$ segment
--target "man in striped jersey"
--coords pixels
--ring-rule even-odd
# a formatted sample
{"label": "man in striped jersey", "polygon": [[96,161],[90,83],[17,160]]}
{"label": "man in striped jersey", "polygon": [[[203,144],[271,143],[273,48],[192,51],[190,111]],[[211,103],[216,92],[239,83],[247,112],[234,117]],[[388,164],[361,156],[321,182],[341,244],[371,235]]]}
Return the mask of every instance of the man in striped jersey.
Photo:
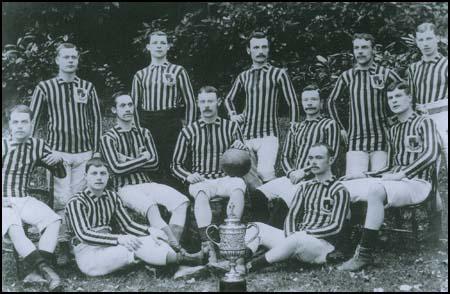
{"label": "man in striped jersey", "polygon": [[[291,126],[287,135],[282,155],[281,163],[286,176],[271,181],[259,187],[252,198],[255,210],[255,214],[260,214],[267,211],[267,202],[276,198],[282,198],[288,207],[290,205],[297,189],[306,176],[311,175],[311,171],[307,165],[307,157],[311,146],[317,143],[327,143],[332,149],[336,158],[339,151],[339,129],[336,122],[321,115],[322,103],[319,91],[318,85],[309,85],[304,88],[302,92],[302,105],[306,115],[306,119],[300,123],[296,123]],[[255,221],[262,221],[264,214]]]}
{"label": "man in striped jersey", "polygon": [[[278,103],[279,92],[281,92],[290,108],[290,114],[291,124],[299,120],[299,106],[293,86],[287,74],[286,70],[272,66],[267,62],[269,51],[269,45],[268,40],[265,34],[258,32],[254,32],[250,37],[247,53],[251,56],[253,63],[251,68],[241,73],[235,81],[232,88],[224,100],[231,120],[239,123],[243,123],[243,132],[246,144],[257,156],[258,160],[257,167],[258,174],[263,182],[267,182],[275,178],[275,165],[279,147],[278,136]],[[246,96],[244,112],[240,114],[237,113],[234,104],[236,97],[242,88]]]}
{"label": "man in striped jersey", "polygon": [[[98,150],[101,133],[101,113],[97,94],[93,84],[76,76],[79,60],[79,52],[73,44],[63,43],[57,48],[55,61],[59,68],[59,72],[56,77],[39,83],[34,90],[31,102],[33,129],[32,134],[36,134],[40,120],[44,113],[48,113],[47,134],[47,143],[64,159],[67,175],[63,180],[56,178],[54,182],[54,210],[62,216],[64,212],[64,208],[69,198],[75,193],[84,189],[86,183],[84,177],[84,167],[87,160],[91,158],[92,152]],[[63,220],[59,239],[64,242],[69,240],[65,233],[65,224]]]}
{"label": "man in striped jersey", "polygon": [[[57,243],[57,238],[62,218],[44,203],[29,195],[26,190],[35,166],[42,165],[49,169],[56,177],[65,177],[65,172],[61,156],[51,151],[50,147],[43,140],[30,137],[31,131],[31,111],[29,107],[24,105],[18,105],[11,110],[9,117],[10,139],[2,139],[2,238],[7,232],[19,256],[23,257],[25,263],[32,272],[24,279],[27,280],[40,274],[48,280],[50,291],[61,287],[60,278],[53,268],[54,262],[54,253]],[[26,235],[22,226],[22,222],[36,226],[41,234],[38,249]]]}
{"label": "man in striped jersey", "polygon": [[[162,231],[134,222],[127,213],[119,196],[114,192],[105,190],[109,176],[105,163],[99,158],[94,157],[86,163],[86,172],[87,188],[83,191],[76,194],[71,198],[66,208],[66,216],[71,229],[75,235],[72,239],[73,250],[78,267],[85,274],[89,276],[99,276],[108,274],[140,260],[153,265],[183,264],[198,265],[203,263],[203,253],[191,254],[184,252],[176,252],[166,243],[167,237]],[[118,225],[118,231],[113,231],[111,227],[113,221]],[[205,267],[198,267],[195,269],[200,270]]]}
{"label": "man in striped jersey", "polygon": [[[290,209],[285,221],[284,231],[262,223],[256,223],[259,229],[259,237],[249,243],[246,252],[246,259],[250,258],[257,250],[260,245],[270,249],[266,253],[252,260],[248,266],[252,272],[265,266],[291,258],[296,258],[304,262],[315,263],[323,263],[327,261],[327,255],[334,251],[335,247],[341,244],[342,235],[341,233],[346,219],[350,212],[349,206],[350,202],[350,196],[345,188],[332,174],[331,167],[333,160],[333,152],[327,144],[320,143],[312,146],[309,150],[308,159],[311,164],[311,171],[314,175],[314,179],[302,183],[294,196]],[[254,235],[253,228],[247,231],[246,240]]]}
{"label": "man in striped jersey", "polygon": [[185,106],[185,118],[186,124],[190,124],[196,120],[197,112],[194,95],[190,80],[186,71],[182,66],[170,63],[167,59],[167,53],[170,48],[167,34],[160,31],[150,33],[149,42],[146,47],[151,55],[151,64],[147,67],[137,72],[133,78],[132,91],[132,95],[136,108],[137,122],[139,125],[139,117],[141,125],[151,131],[156,145],[160,163],[159,173],[158,177],[165,183],[174,185],[176,181],[171,181],[170,165],[177,137],[182,127],[181,119],[182,115],[182,107]]}
{"label": "man in striped jersey", "polygon": [[[374,37],[369,34],[354,34],[353,39],[353,51],[356,62],[355,66],[341,74],[328,100],[328,106],[331,118],[338,122],[343,138],[349,147],[346,157],[346,174],[348,178],[359,177],[362,173],[370,170],[375,171],[385,167],[387,162],[387,153],[386,134],[388,109],[386,103],[386,85],[394,81],[401,81],[400,77],[393,71],[374,62]],[[343,95],[350,98],[349,128],[347,133],[342,122],[339,118],[335,103]]]}
{"label": "man in striped jersey", "polygon": [[378,231],[383,223],[385,207],[399,207],[419,203],[426,199],[431,189],[431,175],[439,155],[440,143],[435,124],[432,119],[424,115],[418,115],[413,109],[409,86],[403,82],[388,86],[388,102],[391,109],[396,115],[397,120],[390,129],[388,136],[390,165],[376,172],[368,172],[365,176],[382,178],[357,179],[348,181],[346,185],[349,189],[352,201],[367,201],[367,209],[363,235],[353,258],[341,265],[339,270],[355,271],[373,263],[372,252],[378,236]]}
{"label": "man in striped jersey", "polygon": [[[169,186],[152,182],[147,172],[156,168],[158,164],[158,157],[152,136],[149,130],[135,125],[133,121],[135,109],[131,96],[125,92],[118,92],[112,96],[112,111],[116,116],[117,124],[103,135],[101,141],[102,153],[112,172],[115,176],[114,181],[119,195],[126,206],[138,212],[147,218],[151,226],[164,231],[169,239],[169,244],[178,252],[182,249],[179,243],[183,232],[186,218],[186,211],[189,204],[188,198]],[[169,226],[161,217],[157,203],[163,205],[172,214]]]}
{"label": "man in striped jersey", "polygon": [[438,38],[435,32],[435,26],[430,23],[423,23],[416,28],[416,43],[422,54],[422,59],[419,61],[410,65],[408,69],[408,78],[411,91],[417,109],[426,112],[432,117],[436,124],[437,129],[443,141],[443,147],[446,155],[447,165],[448,167],[448,58],[441,55],[438,50]]}
{"label": "man in striped jersey", "polygon": [[[213,246],[206,236],[206,228],[211,224],[212,214],[209,201],[215,197],[229,197],[229,201],[226,214],[232,213],[232,206],[236,217],[241,218],[244,210],[244,194],[247,187],[241,178],[227,176],[220,166],[220,159],[223,153],[230,148],[245,149],[241,132],[237,123],[220,118],[218,114],[217,90],[209,85],[200,89],[198,97],[198,103],[201,114],[201,118],[192,124],[182,129],[178,138],[173,158],[172,169],[175,175],[184,182],[189,183],[189,193],[195,199],[194,211],[202,243],[202,248],[209,251],[210,262],[215,263],[217,259]],[[186,161],[189,154],[191,158],[192,166],[191,170],[186,169]]]}

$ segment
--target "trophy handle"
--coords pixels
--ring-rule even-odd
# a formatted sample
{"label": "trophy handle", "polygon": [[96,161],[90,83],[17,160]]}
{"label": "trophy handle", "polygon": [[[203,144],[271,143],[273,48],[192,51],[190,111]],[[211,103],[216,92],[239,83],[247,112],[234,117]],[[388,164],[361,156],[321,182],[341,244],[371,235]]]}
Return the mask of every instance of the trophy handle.
{"label": "trophy handle", "polygon": [[256,229],[257,230],[255,235],[251,238],[250,239],[246,244],[247,245],[255,240],[259,235],[259,227],[254,223],[249,223],[247,226],[247,230],[252,227],[255,227]]}
{"label": "trophy handle", "polygon": [[220,243],[218,243],[211,238],[208,233],[208,232],[210,228],[216,228],[214,229],[219,230],[217,226],[215,225],[211,225],[207,227],[206,231],[206,235],[209,240],[215,244],[220,247]]}

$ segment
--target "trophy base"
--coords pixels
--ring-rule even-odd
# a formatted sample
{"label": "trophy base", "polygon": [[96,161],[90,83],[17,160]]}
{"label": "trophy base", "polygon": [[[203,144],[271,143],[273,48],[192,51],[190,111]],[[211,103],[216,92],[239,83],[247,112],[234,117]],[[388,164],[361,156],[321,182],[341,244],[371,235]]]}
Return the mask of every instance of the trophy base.
{"label": "trophy base", "polygon": [[219,282],[219,292],[246,292],[247,290],[246,280],[244,279],[240,279],[231,281],[226,279],[221,279]]}

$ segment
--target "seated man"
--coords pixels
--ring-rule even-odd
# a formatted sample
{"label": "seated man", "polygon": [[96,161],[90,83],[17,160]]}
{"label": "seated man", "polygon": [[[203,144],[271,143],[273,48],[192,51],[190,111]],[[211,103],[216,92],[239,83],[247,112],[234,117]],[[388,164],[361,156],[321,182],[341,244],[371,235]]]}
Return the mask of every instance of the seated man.
{"label": "seated man", "polygon": [[301,182],[307,175],[311,173],[307,166],[307,157],[311,146],[317,143],[327,143],[332,149],[337,158],[339,150],[339,139],[340,135],[337,123],[333,120],[326,118],[321,115],[321,111],[323,104],[320,97],[319,88],[315,85],[309,85],[303,89],[302,96],[302,105],[306,115],[306,120],[299,123],[295,123],[291,126],[287,135],[283,150],[281,163],[286,176],[271,181],[259,187],[252,197],[252,203],[256,217],[255,221],[264,221],[268,218],[267,201],[276,198],[282,198],[288,207],[291,205],[293,197]]}
{"label": "seated man", "polygon": [[[62,158],[51,151],[49,146],[43,140],[31,137],[31,111],[29,107],[24,105],[18,105],[12,109],[9,115],[9,125],[11,137],[9,139],[3,138],[2,143],[2,237],[8,234],[19,256],[24,257],[24,262],[32,271],[30,275],[24,279],[41,274],[49,281],[49,287],[51,291],[61,288],[60,278],[53,268],[54,262],[54,253],[57,243],[57,239],[62,218],[51,209],[47,205],[28,194],[26,190],[35,166],[42,165],[51,171],[56,176],[61,178],[66,176]],[[35,226],[39,229],[41,236],[39,242],[38,249],[27,237],[22,226],[22,222]]]}
{"label": "seated man", "polygon": [[[312,146],[309,151],[308,160],[311,166],[311,172],[315,175],[314,179],[302,183],[294,196],[292,203],[285,221],[284,231],[259,222],[256,223],[259,229],[259,237],[248,244],[246,255],[247,259],[256,252],[259,246],[263,246],[271,250],[253,260],[247,266],[253,271],[268,265],[294,257],[305,262],[316,263],[323,263],[327,261],[327,255],[334,251],[335,247],[341,243],[342,234],[344,223],[349,213],[350,196],[345,188],[332,174],[331,166],[334,159],[331,148],[322,142]],[[252,228],[247,231],[246,240],[255,234],[254,229]]]}
{"label": "seated man", "polygon": [[[131,264],[135,263],[137,259],[153,265],[184,264],[198,265],[203,263],[203,253],[191,254],[184,252],[176,252],[166,243],[167,237],[162,231],[134,222],[127,213],[118,194],[111,191],[105,190],[109,175],[106,165],[100,158],[94,157],[86,163],[86,172],[87,188],[82,192],[75,194],[66,206],[66,216],[69,226],[75,235],[72,242],[76,262],[81,272],[89,276],[96,276],[105,275]],[[111,227],[113,222],[118,225],[119,230],[114,232]]]}
{"label": "seated man", "polygon": [[[135,107],[131,96],[123,91],[112,96],[112,111],[116,116],[117,124],[103,135],[101,141],[102,153],[114,176],[114,182],[123,203],[128,207],[147,217],[150,225],[165,232],[173,249],[178,252],[182,249],[179,242],[183,232],[186,218],[186,213],[189,202],[188,198],[173,188],[165,185],[152,182],[147,174],[148,170],[156,169],[158,162],[158,155],[150,131],[141,127],[137,128],[134,124],[134,117]],[[163,205],[172,214],[169,225],[162,219],[157,204]]]}
{"label": "seated man", "polygon": [[372,253],[377,239],[378,233],[384,219],[384,207],[399,207],[419,203],[426,199],[431,189],[431,173],[438,158],[440,146],[439,136],[434,123],[430,117],[419,115],[412,109],[412,99],[409,88],[405,83],[399,83],[388,86],[388,103],[390,108],[395,114],[397,120],[389,131],[389,156],[391,163],[386,167],[376,172],[366,173],[366,176],[379,178],[357,179],[345,182],[351,196],[352,201],[367,201],[367,210],[364,228],[362,237],[353,257],[339,267],[340,270],[355,271],[373,263]]}
{"label": "seated man", "polygon": [[[232,207],[234,207],[234,213],[238,218],[242,218],[244,207],[244,195],[246,188],[244,181],[238,177],[228,177],[220,167],[220,160],[223,153],[231,147],[245,149],[242,136],[237,123],[219,117],[217,113],[218,103],[216,89],[210,86],[205,86],[200,89],[198,97],[198,104],[201,114],[200,119],[182,129],[178,138],[173,158],[172,169],[175,175],[180,179],[189,184],[189,193],[195,199],[194,212],[199,230],[203,250],[209,251],[209,261],[213,263],[218,262],[212,242],[208,241],[206,234],[206,228],[212,223],[212,213],[209,201],[215,197],[230,197],[227,209],[227,216],[231,213]],[[188,171],[185,164],[189,154],[192,158],[192,169]]]}

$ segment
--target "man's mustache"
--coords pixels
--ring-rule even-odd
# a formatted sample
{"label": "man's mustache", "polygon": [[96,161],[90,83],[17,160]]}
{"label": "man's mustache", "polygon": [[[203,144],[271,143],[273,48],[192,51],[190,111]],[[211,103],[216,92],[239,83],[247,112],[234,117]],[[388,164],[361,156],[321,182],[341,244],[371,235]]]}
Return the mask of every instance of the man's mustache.
{"label": "man's mustache", "polygon": [[263,54],[259,54],[259,55],[256,56],[258,57],[265,57],[267,56]]}

